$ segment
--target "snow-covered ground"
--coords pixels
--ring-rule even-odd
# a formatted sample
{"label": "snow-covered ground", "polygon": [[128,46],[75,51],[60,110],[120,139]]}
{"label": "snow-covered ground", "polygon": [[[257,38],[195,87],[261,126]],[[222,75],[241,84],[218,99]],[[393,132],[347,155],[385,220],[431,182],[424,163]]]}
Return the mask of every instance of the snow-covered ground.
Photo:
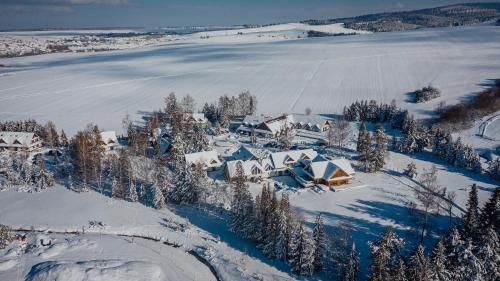
{"label": "snow-covered ground", "polygon": [[[235,249],[234,244],[251,245],[235,237],[221,241],[216,236],[211,234],[213,228],[202,229],[167,210],[159,211],[149,208],[137,203],[132,203],[111,199],[94,192],[78,194],[59,185],[45,192],[35,193],[20,192],[9,190],[0,192],[0,223],[16,228],[47,230],[58,232],[72,231],[85,232],[82,238],[88,240],[93,246],[78,253],[67,253],[69,250],[60,237],[62,252],[61,257],[45,253],[41,256],[25,255],[18,256],[0,251],[0,280],[18,280],[7,278],[20,271],[21,276],[30,270],[29,265],[47,261],[73,261],[65,266],[80,273],[85,267],[94,267],[88,263],[79,264],[75,262],[90,262],[104,259],[108,264],[117,259],[122,263],[130,261],[147,261],[151,263],[138,266],[137,270],[151,270],[156,274],[157,264],[170,263],[169,267],[161,267],[167,277],[159,280],[213,280],[207,268],[184,253],[189,250],[194,250],[212,265],[223,280],[243,280],[261,276],[268,279],[290,279],[290,276],[260,259],[248,256],[244,251],[245,245]],[[182,246],[175,251],[160,243],[136,238],[132,244],[116,235],[139,235],[159,239],[164,242]],[[105,227],[91,227],[88,221],[101,221]],[[109,237],[109,241],[100,240],[104,236]],[[189,272],[183,272],[190,266]],[[104,254],[100,257],[96,252]],[[70,240],[72,236],[65,235]],[[169,270],[173,268],[171,276]],[[146,258],[151,254],[151,259]]]}
{"label": "snow-covered ground", "polygon": [[[183,250],[144,239],[95,234],[75,235],[49,234],[29,233],[27,237],[31,244],[37,247],[23,249],[19,243],[14,243],[4,251],[5,253],[0,259],[0,280],[20,280],[25,278],[29,281],[60,280],[96,280],[109,281],[132,280],[157,281],[170,280],[216,280],[208,268]],[[43,245],[39,242],[43,240]]]}
{"label": "snow-covered ground", "polygon": [[[427,116],[441,100],[451,104],[481,89],[487,79],[495,78],[500,71],[500,50],[497,46],[500,39],[500,30],[497,26],[479,26],[422,30],[408,32],[305,39],[263,41],[258,38],[241,42],[238,35],[223,36],[224,40],[216,38],[201,39],[196,34],[184,40],[159,46],[92,54],[55,54],[1,60],[6,67],[0,68],[0,121],[32,117],[42,121],[51,120],[72,134],[92,121],[107,129],[120,130],[122,117],[127,113],[134,114],[141,110],[161,109],[163,98],[171,92],[192,95],[201,106],[206,101],[213,101],[221,94],[235,94],[248,89],[259,98],[258,110],[263,113],[278,114],[285,111],[302,112],[308,106],[316,113],[340,113],[344,105],[359,99],[373,99],[388,102],[395,98],[400,106],[409,108],[417,117]],[[442,90],[442,97],[425,104],[408,104],[406,93],[430,84]]]}

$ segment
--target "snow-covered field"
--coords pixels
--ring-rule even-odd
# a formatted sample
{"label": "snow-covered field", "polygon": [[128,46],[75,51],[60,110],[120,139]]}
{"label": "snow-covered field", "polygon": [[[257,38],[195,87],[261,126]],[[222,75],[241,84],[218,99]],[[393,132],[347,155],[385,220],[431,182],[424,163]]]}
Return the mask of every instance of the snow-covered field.
{"label": "snow-covered field", "polygon": [[[160,211],[138,204],[111,199],[94,192],[78,194],[61,186],[57,186],[45,192],[28,193],[11,190],[0,192],[0,222],[15,228],[50,230],[55,232],[76,231],[86,233],[80,238],[85,239],[86,243],[75,242],[76,247],[82,247],[73,253],[68,245],[74,237],[70,235],[56,236],[62,244],[53,250],[43,249],[35,254],[18,254],[0,251],[0,280],[15,280],[10,276],[20,276],[21,281],[30,270],[30,266],[46,261],[54,261],[57,265],[59,261],[71,262],[64,265],[74,272],[82,272],[86,268],[99,268],[91,263],[96,260],[104,260],[103,266],[112,268],[113,262],[118,261],[122,267],[116,274],[132,268],[134,273],[147,271],[151,274],[157,274],[159,266],[165,274],[162,278],[151,280],[214,280],[214,276],[201,262],[184,253],[189,250],[194,250],[213,266],[222,280],[242,280],[249,279],[253,276],[259,276],[269,279],[290,280],[290,276],[258,258],[250,257],[244,252],[244,246],[235,249],[234,244],[251,245],[235,237],[220,242],[217,237],[167,210]],[[176,249],[158,242],[136,239],[132,242],[130,237],[120,237],[117,235],[139,235],[159,239],[164,242],[182,246]],[[105,227],[91,227],[88,221],[101,221]],[[148,262],[134,267],[126,262],[144,262]],[[104,276],[102,280],[116,280],[105,278],[111,276]],[[142,280],[131,278],[124,280]],[[85,279],[68,279],[72,280],[87,280]],[[63,278],[55,280],[69,280]]]}
{"label": "snow-covered field", "polygon": [[[386,33],[337,37],[285,40],[279,38],[269,41],[261,40],[253,34],[233,35],[200,39],[198,35],[187,36],[184,40],[159,46],[92,54],[56,54],[8,59],[0,62],[8,67],[0,67],[0,121],[31,117],[43,121],[52,120],[71,134],[89,122],[98,123],[102,128],[120,130],[122,118],[127,112],[131,114],[162,108],[163,97],[174,91],[179,95],[190,94],[201,104],[215,99],[222,94],[235,94],[248,89],[259,98],[259,112],[275,114],[286,111],[303,112],[307,106],[317,113],[340,113],[344,105],[359,99],[373,99],[388,102],[395,98],[400,106],[409,108],[417,117],[426,116],[441,100],[451,104],[481,89],[486,81],[496,77],[500,71],[500,30],[497,26],[479,26],[422,30],[400,33]],[[442,97],[425,104],[408,104],[406,93],[430,84],[442,90]],[[273,31],[276,36],[286,33],[287,26],[283,31]],[[245,36],[254,36],[246,41]]]}
{"label": "snow-covered field", "polygon": [[[16,242],[8,248],[5,255],[0,258],[0,280],[20,280],[25,277],[29,281],[60,280],[96,280],[109,281],[132,280],[157,281],[170,280],[215,280],[208,268],[181,249],[178,249],[143,239],[94,234],[76,235],[44,234],[30,233],[27,238],[37,247],[24,250]],[[44,246],[39,242],[43,241]]]}

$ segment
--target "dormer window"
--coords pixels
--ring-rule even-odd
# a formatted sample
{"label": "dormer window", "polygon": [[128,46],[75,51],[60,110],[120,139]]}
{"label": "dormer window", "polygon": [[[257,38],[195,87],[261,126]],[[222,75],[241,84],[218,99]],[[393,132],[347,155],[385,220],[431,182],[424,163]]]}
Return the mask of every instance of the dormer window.
{"label": "dormer window", "polygon": [[2,144],[6,144],[6,142],[2,139],[0,139],[0,143]]}
{"label": "dormer window", "polygon": [[261,173],[260,169],[258,167],[254,166],[253,166],[251,171],[252,175],[257,175]]}
{"label": "dormer window", "polygon": [[21,142],[20,141],[16,139],[13,143],[13,144],[20,145],[21,145]]}

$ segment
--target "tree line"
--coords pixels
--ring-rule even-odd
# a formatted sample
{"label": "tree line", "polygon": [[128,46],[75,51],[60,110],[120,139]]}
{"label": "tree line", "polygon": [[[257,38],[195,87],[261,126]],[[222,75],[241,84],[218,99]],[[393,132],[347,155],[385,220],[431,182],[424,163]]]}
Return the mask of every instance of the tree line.
{"label": "tree line", "polygon": [[[362,122],[385,123],[390,124],[393,129],[399,129],[402,133],[401,139],[393,135],[392,146],[397,151],[408,154],[421,152],[429,148],[436,157],[446,160],[450,164],[477,173],[483,172],[480,157],[471,146],[463,144],[460,138],[453,140],[450,132],[441,128],[432,128],[418,123],[408,111],[397,108],[394,101],[389,105],[372,101],[357,101],[344,108],[344,119],[351,121],[361,121],[360,132],[358,138],[358,149],[360,142],[367,142],[366,135],[366,128]],[[485,171],[493,178],[497,178],[500,173],[500,163],[498,159],[489,162],[489,166]],[[361,154],[361,158],[365,160],[369,157],[362,155],[370,152],[367,150],[362,151],[358,150]],[[365,165],[369,164],[365,161]]]}

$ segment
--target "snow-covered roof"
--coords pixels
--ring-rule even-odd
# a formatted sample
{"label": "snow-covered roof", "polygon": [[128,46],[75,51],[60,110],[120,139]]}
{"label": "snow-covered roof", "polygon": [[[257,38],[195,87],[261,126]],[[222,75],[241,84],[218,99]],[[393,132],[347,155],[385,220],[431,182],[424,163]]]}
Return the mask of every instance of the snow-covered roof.
{"label": "snow-covered roof", "polygon": [[196,122],[200,123],[204,123],[208,122],[208,120],[205,116],[204,113],[185,113],[185,117],[186,119],[190,119]]}
{"label": "snow-covered roof", "polygon": [[271,119],[267,120],[261,124],[257,129],[265,131],[269,131],[273,134],[277,134],[275,133],[282,131],[285,127],[291,128],[293,125],[293,119],[292,115],[283,115],[276,118]]}
{"label": "snow-covered roof", "polygon": [[[236,175],[237,163],[241,163],[243,168],[244,174],[247,178],[249,176],[262,174],[268,172],[274,168],[270,159],[265,159],[261,161],[253,160],[244,161],[240,160],[229,161],[226,163],[227,167],[227,170],[229,178],[233,178],[237,176]],[[257,173],[252,173],[253,169],[257,171]]]}
{"label": "snow-covered roof", "polygon": [[274,167],[277,169],[283,168],[287,167],[286,163],[291,163],[293,164],[300,160],[304,159],[305,160],[310,160],[315,159],[318,154],[317,152],[312,149],[306,149],[302,150],[297,150],[285,151],[273,153],[271,154],[271,158],[273,162]]}
{"label": "snow-covered roof", "polygon": [[266,116],[262,115],[257,115],[259,116],[253,115],[249,115],[245,116],[242,122],[242,125],[246,126],[250,126],[254,127],[270,119],[271,117]]}
{"label": "snow-covered roof", "polygon": [[326,124],[327,120],[324,118],[320,116],[316,115],[293,114],[292,116],[294,125],[295,124],[300,124],[303,126],[307,124],[309,124],[310,127],[314,127],[321,128]]}
{"label": "snow-covered roof", "polygon": [[338,169],[342,170],[348,176],[341,176],[347,178],[352,178],[355,172],[348,160],[342,158],[336,159],[327,161],[313,162],[309,164],[310,169],[309,174],[315,179],[320,179],[327,180],[331,178],[335,174]]}
{"label": "snow-covered roof", "polygon": [[254,160],[267,158],[270,154],[270,151],[266,149],[258,148],[243,145],[233,154],[233,158],[236,160]]}
{"label": "snow-covered roof", "polygon": [[20,148],[25,147],[30,147],[40,142],[39,141],[39,140],[34,133],[23,132],[19,132],[3,131],[4,132],[0,132],[0,147],[16,147]]}
{"label": "snow-covered roof", "polygon": [[185,154],[185,160],[188,165],[197,165],[195,164],[201,163],[205,168],[209,168],[220,167],[223,163],[220,161],[218,152],[215,150],[211,150],[209,151],[205,151],[187,154]]}
{"label": "snow-covered roof", "polygon": [[101,137],[104,143],[109,146],[119,145],[116,135],[116,132],[114,131],[104,131],[102,132],[101,133]]}

